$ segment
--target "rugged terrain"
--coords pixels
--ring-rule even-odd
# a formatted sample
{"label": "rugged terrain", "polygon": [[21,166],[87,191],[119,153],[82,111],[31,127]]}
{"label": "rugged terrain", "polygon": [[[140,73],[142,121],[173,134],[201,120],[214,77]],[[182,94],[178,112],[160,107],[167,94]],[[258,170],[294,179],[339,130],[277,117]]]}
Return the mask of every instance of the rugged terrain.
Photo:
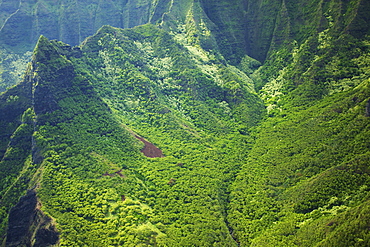
{"label": "rugged terrain", "polygon": [[[28,52],[37,43],[22,79],[0,95],[0,204],[0,235],[4,246],[368,246],[370,242],[369,195],[370,177],[370,80],[369,2],[363,0],[299,1],[164,1],[35,1],[29,2],[1,1],[0,39],[4,48],[2,80],[11,83],[7,55]],[[28,29],[20,23],[27,19]],[[46,23],[55,23],[52,30]]]}

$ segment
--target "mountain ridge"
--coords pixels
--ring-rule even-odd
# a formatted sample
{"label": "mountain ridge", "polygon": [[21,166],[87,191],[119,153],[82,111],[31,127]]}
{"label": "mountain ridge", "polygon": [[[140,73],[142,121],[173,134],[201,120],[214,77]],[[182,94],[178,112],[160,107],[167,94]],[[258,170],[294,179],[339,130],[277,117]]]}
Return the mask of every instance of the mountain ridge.
{"label": "mountain ridge", "polygon": [[326,2],[317,0],[310,3],[274,0],[253,2],[247,0],[212,2],[204,0],[200,1],[187,0],[182,2],[165,0],[157,1],[143,1],[137,2],[117,0],[107,2],[94,0],[76,1],[61,1],[57,3],[51,0],[38,0],[32,3],[2,1],[0,8],[1,24],[0,35],[0,45],[2,54],[7,57],[1,62],[2,70],[2,91],[20,81],[30,53],[40,35],[44,35],[50,39],[57,39],[74,46],[79,44],[87,37],[94,34],[102,25],[110,25],[120,28],[128,28],[148,23],[157,24],[174,33],[185,32],[189,38],[200,41],[202,48],[206,50],[212,49],[217,50],[234,66],[238,65],[245,55],[252,57],[262,62],[271,56],[274,50],[295,40],[300,44],[310,36],[327,28],[328,24],[326,17],[335,17],[333,30],[343,30],[349,33],[356,33],[356,38],[362,38],[370,32],[366,24],[368,5],[365,1],[358,1],[348,4],[344,1],[332,1]]}
{"label": "mountain ridge", "polygon": [[[265,61],[258,61],[241,52],[234,55],[219,32],[231,33],[237,29],[227,30],[240,15],[236,14],[226,26],[221,29],[218,18],[227,18],[212,8],[219,9],[221,13],[228,13],[231,2],[220,3],[172,1],[164,15],[152,11],[152,15],[163,18],[159,26],[148,24],[126,29],[104,26],[77,47],[40,36],[23,81],[0,95],[1,155],[1,232],[3,246],[7,246],[8,212],[28,190],[34,189],[43,214],[53,222],[40,232],[56,229],[58,240],[39,233],[31,225],[23,240],[34,246],[95,246],[367,246],[370,240],[369,229],[369,105],[370,99],[367,25],[353,24],[368,18],[357,12],[367,10],[367,2],[355,1],[347,5],[340,1],[313,1],[303,7],[303,12],[290,10],[299,2],[278,1],[268,8],[279,8],[273,25],[264,27],[272,31],[260,45],[271,44]],[[156,146],[163,152],[163,157],[147,157],[141,152],[145,144],[136,138],[135,134]],[[315,10],[311,12],[306,21],[317,14],[320,18],[302,27],[291,21],[313,6]],[[252,12],[257,6],[243,1],[235,1],[245,9]],[[165,6],[170,1],[158,1],[158,5]],[[255,14],[267,18],[268,12]],[[251,22],[247,25],[266,25]],[[181,11],[179,19],[174,16]]]}

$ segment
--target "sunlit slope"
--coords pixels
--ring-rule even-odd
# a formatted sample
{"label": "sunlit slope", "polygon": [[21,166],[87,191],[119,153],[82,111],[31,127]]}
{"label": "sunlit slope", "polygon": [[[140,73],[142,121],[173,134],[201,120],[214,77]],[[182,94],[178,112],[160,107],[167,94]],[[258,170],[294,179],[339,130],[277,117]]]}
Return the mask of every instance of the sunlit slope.
{"label": "sunlit slope", "polygon": [[[346,1],[217,1],[164,1],[141,1],[135,10],[143,14],[137,25],[149,16],[156,25],[148,24],[129,29],[104,26],[76,47],[41,36],[22,82],[0,95],[0,194],[1,236],[3,245],[120,246],[369,246],[369,134],[370,96],[369,90],[370,50],[368,18],[369,5],[366,0]],[[120,1],[111,1],[107,5],[114,6]],[[4,57],[17,69],[18,64]],[[22,78],[15,69],[12,75]]]}
{"label": "sunlit slope", "polygon": [[[235,246],[225,218],[229,186],[244,158],[242,154],[249,148],[251,141],[248,135],[248,129],[258,123],[264,110],[247,76],[235,67],[226,65],[214,55],[199,48],[184,47],[165,32],[151,25],[146,26],[125,30],[105,27],[79,47],[73,48],[60,42],[50,41],[41,36],[35,51],[30,71],[32,90],[32,103],[29,110],[32,141],[33,145],[30,157],[34,176],[28,187],[36,190],[44,212],[53,218],[60,235],[60,245],[65,246],[98,243],[103,246],[110,245],[164,244],[173,246],[202,245],[213,243]],[[140,152],[144,145],[140,138],[150,141],[163,151],[163,158],[149,158]],[[33,240],[24,235],[23,242]],[[17,201],[13,199],[6,209]]]}

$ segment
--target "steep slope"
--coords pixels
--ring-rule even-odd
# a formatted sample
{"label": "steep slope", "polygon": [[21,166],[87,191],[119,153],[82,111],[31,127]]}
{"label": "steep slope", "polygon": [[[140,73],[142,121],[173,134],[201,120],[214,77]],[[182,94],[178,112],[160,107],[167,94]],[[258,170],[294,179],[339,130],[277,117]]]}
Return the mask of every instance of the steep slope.
{"label": "steep slope", "polygon": [[67,42],[72,45],[77,45],[87,37],[91,35],[103,25],[110,25],[124,28],[131,27],[146,23],[150,20],[151,9],[155,7],[153,1],[148,0],[139,2],[131,1],[123,1],[119,0],[107,1],[88,0],[82,1],[65,1],[37,0],[32,2],[16,1],[2,1],[0,7],[1,11],[0,34],[0,40],[2,44],[8,47],[12,47],[18,51],[22,51],[32,49],[39,36],[43,35],[51,39],[57,39]]}
{"label": "steep slope", "polygon": [[[214,2],[205,0],[199,1],[190,0],[130,1],[125,0],[103,1],[93,0],[73,1],[38,0],[30,2],[5,0],[0,3],[0,46],[1,50],[0,69],[1,78],[0,85],[1,91],[21,80],[20,76],[25,69],[28,58],[39,36],[43,35],[48,38],[60,40],[71,45],[78,45],[87,37],[94,34],[103,24],[121,28],[128,28],[147,23],[157,24],[176,34],[182,34],[192,46],[196,43],[206,50],[218,50],[231,64],[236,65],[247,55],[262,62],[271,55],[273,51],[295,40],[300,44],[311,35],[326,29],[330,23],[336,23],[336,30],[346,30],[358,38],[363,37],[370,32],[367,23],[367,11],[369,7],[367,1],[329,1],[313,0],[308,3],[304,1],[280,1],[272,0],[264,1],[232,0]],[[330,16],[331,21],[326,18]]]}
{"label": "steep slope", "polygon": [[[28,74],[32,88],[32,107],[25,112],[34,113],[32,128],[28,135],[33,137],[32,168],[28,175],[34,178],[27,187],[35,189],[45,213],[54,219],[60,232],[60,246],[91,244],[135,246],[139,244],[185,245],[216,243],[234,246],[225,217],[228,187],[243,159],[238,154],[249,147],[248,129],[259,121],[264,109],[247,76],[235,67],[225,65],[212,54],[201,49],[182,46],[166,32],[152,25],[145,25],[134,29],[123,30],[105,26],[94,36],[86,40],[81,47],[72,48],[60,42],[50,41],[41,36],[35,51],[32,66]],[[150,140],[163,151],[163,158],[150,158],[142,155],[139,150]],[[17,201],[14,195],[3,208],[5,213]],[[4,185],[4,190],[15,191],[11,185]],[[27,233],[27,236],[38,236],[37,233]],[[14,170],[14,176],[22,173]]]}
{"label": "steep slope", "polygon": [[[259,128],[256,141],[234,185],[230,203],[229,220],[236,239],[243,245],[260,246],[367,246],[369,242],[368,221],[368,197],[369,175],[368,171],[369,129],[368,107],[369,103],[369,57],[368,25],[354,24],[363,22],[361,11],[369,10],[367,3],[360,1],[351,4],[332,2],[324,3],[321,11],[327,9],[319,29],[304,33],[308,37],[302,42],[287,42],[282,46],[269,51],[269,58],[259,70],[251,76],[255,81],[261,97],[265,100],[269,116]],[[292,34],[303,35],[296,31],[292,30]],[[244,220],[239,219],[244,216]]]}
{"label": "steep slope", "polygon": [[27,82],[29,78],[25,78],[24,83],[10,89],[7,92],[0,95],[1,107],[0,114],[0,125],[1,131],[0,146],[1,144],[0,153],[0,177],[1,175],[0,186],[1,193],[0,200],[1,201],[0,214],[1,222],[0,233],[3,237],[6,228],[8,215],[10,207],[14,205],[20,196],[24,194],[24,190],[27,188],[27,184],[30,179],[31,173],[29,172],[32,168],[29,156],[31,155],[32,147],[31,135],[33,131],[32,116],[27,110],[31,105],[32,100],[31,89],[31,84]]}
{"label": "steep slope", "polygon": [[[92,1],[86,5],[98,15],[103,15],[99,8],[112,11],[107,20],[117,21],[116,13],[140,13],[140,17],[132,21],[133,25],[148,22],[156,22],[124,30],[105,25],[78,46],[73,47],[60,41],[50,41],[42,35],[39,39],[30,64],[21,83],[0,95],[1,136],[0,145],[1,234],[4,246],[28,245],[33,246],[289,246],[369,246],[369,119],[370,113],[369,48],[368,1],[294,1],[162,1]],[[76,1],[53,6],[50,1],[35,1],[41,14],[61,8],[73,16],[85,6]],[[24,10],[10,1],[2,1],[9,16],[17,16]],[[66,28],[74,38],[75,23],[68,23]],[[130,18],[122,17],[119,24],[130,22]],[[47,21],[55,17],[51,14],[45,14]],[[80,26],[85,22],[74,19]]]}
{"label": "steep slope", "polygon": [[0,74],[1,78],[0,83],[0,91],[5,91],[6,87],[13,85],[21,81],[19,74],[23,74],[30,56],[30,51],[32,51],[40,35],[43,35],[51,39],[61,40],[72,45],[77,45],[87,37],[93,34],[103,25],[110,25],[118,27],[131,27],[146,23],[151,19],[151,14],[153,7],[153,1],[125,1],[121,0],[107,1],[90,0],[80,1],[59,1],[49,0],[21,1],[5,0],[0,2]]}
{"label": "steep slope", "polygon": [[0,2],[0,46],[1,50],[0,71],[1,77],[0,90],[4,91],[7,87],[20,81],[20,76],[25,68],[30,54],[39,36],[43,35],[48,38],[60,40],[71,45],[78,45],[87,37],[94,34],[103,24],[121,28],[128,28],[147,23],[157,24],[183,39],[191,45],[197,44],[206,50],[218,50],[231,65],[238,65],[246,55],[262,62],[271,57],[275,50],[297,41],[299,45],[306,41],[310,36],[326,30],[330,26],[334,25],[330,35],[334,35],[344,30],[357,38],[362,38],[369,34],[369,28],[367,22],[368,3],[364,0],[349,1],[324,1],[320,0],[304,1],[271,0],[265,1],[233,0],[220,1],[168,0],[153,1],[149,0],[137,1],[118,0],[110,1],[87,0],[81,1],[67,1],[37,0],[32,2],[12,1],[6,1]]}
{"label": "steep slope", "polygon": [[232,189],[229,218],[232,227],[235,231],[235,235],[242,245],[263,246],[367,246],[369,242],[369,185],[370,181],[369,166],[369,116],[366,109],[370,98],[369,81],[365,80],[355,88],[329,97],[306,109],[291,108],[282,115],[269,119],[260,127],[256,142]]}

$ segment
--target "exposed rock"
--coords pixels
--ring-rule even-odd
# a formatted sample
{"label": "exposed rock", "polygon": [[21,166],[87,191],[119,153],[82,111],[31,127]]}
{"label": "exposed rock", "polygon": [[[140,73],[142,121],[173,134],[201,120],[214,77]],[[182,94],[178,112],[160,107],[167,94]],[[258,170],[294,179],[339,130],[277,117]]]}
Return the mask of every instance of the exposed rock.
{"label": "exposed rock", "polygon": [[9,215],[8,227],[6,243],[6,247],[19,246],[36,247],[51,246],[57,244],[59,240],[59,235],[51,218],[45,215],[40,209],[41,205],[37,198],[35,190],[29,190],[25,196],[21,197],[17,205],[12,208]]}
{"label": "exposed rock", "polygon": [[[36,51],[34,55],[35,61],[33,62],[32,71],[36,72],[38,75],[33,78],[33,83],[34,93],[33,91],[34,109],[36,114],[43,114],[52,112],[60,108],[57,103],[64,94],[62,93],[59,98],[55,96],[55,92],[61,88],[67,90],[72,84],[71,80],[75,77],[73,67],[67,59],[62,59],[60,55],[68,53],[69,48],[64,48],[69,46],[62,45],[58,46],[58,44],[50,42],[45,37],[41,36],[36,47]],[[38,68],[41,66],[50,68],[53,63],[57,69],[50,69],[44,70]]]}
{"label": "exposed rock", "polygon": [[4,1],[0,2],[0,43],[6,46],[19,51],[31,50],[41,34],[51,39],[57,39],[72,45],[77,45],[87,37],[93,34],[103,25],[110,25],[123,28],[132,27],[143,24],[148,23],[150,16],[150,9],[153,8],[154,1],[146,0],[140,2],[115,0],[111,1],[102,1],[88,0],[83,3],[76,1],[57,1],[44,1],[36,0],[26,4],[21,1]]}

